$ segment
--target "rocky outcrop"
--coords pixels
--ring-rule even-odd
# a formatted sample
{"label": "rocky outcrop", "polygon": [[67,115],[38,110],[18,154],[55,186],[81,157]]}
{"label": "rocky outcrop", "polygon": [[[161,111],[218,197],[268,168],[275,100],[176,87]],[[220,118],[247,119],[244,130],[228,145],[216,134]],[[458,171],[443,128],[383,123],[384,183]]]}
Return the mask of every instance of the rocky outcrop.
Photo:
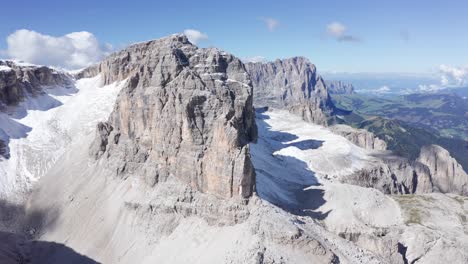
{"label": "rocky outcrop", "polygon": [[331,131],[337,134],[341,135],[358,146],[370,150],[387,150],[387,145],[385,141],[378,138],[373,133],[363,129],[356,129],[346,125],[335,125],[330,127]]}
{"label": "rocky outcrop", "polygon": [[44,66],[27,66],[19,65],[12,61],[0,61],[0,109],[11,105],[15,105],[22,101],[27,96],[35,96],[42,93],[44,87],[49,86],[68,85],[71,83],[70,76],[66,75],[66,74]]}
{"label": "rocky outcrop", "polygon": [[190,43],[184,35],[174,35],[166,38],[133,45],[110,56],[101,63],[82,72],[77,77],[85,77],[100,73],[104,84],[127,79],[127,85],[121,92],[108,122],[99,124],[96,138],[91,150],[92,155],[98,159],[107,159],[109,167],[113,168],[120,177],[128,177],[132,175],[144,175],[148,184],[153,185],[173,176],[188,184],[195,190],[216,195],[223,198],[237,197],[246,198],[253,194],[255,182],[255,173],[251,163],[248,143],[256,140],[256,128],[252,103],[252,87],[251,82],[242,62],[234,56],[213,48],[207,49],[200,49]]}
{"label": "rocky outcrop", "polygon": [[418,162],[411,162],[404,158],[392,155],[383,155],[378,157],[381,159],[372,167],[362,169],[355,173],[345,178],[343,182],[365,187],[378,189],[379,190],[386,194],[414,194],[429,193],[433,191],[431,174],[426,166]]}
{"label": "rocky outcrop", "polygon": [[254,102],[255,106],[270,106],[276,108],[284,108],[295,114],[300,115],[304,120],[324,125],[328,124],[328,117],[333,112],[334,108],[330,98],[324,81],[321,76],[317,74],[316,67],[305,58],[301,57],[296,57],[288,59],[278,60],[273,62],[263,63],[247,63],[246,68],[251,77],[254,88]]}
{"label": "rocky outcrop", "polygon": [[448,151],[437,145],[422,147],[420,157],[415,161],[409,161],[408,159],[392,155],[376,155],[382,161],[371,168],[363,169],[346,178],[344,182],[366,187],[376,188],[388,194],[418,194],[436,192],[447,193],[451,193],[468,196],[468,176],[461,166],[455,159],[451,157]]}
{"label": "rocky outcrop", "polygon": [[347,83],[340,81],[327,81],[325,82],[329,93],[332,94],[355,94],[354,87],[351,83]]}
{"label": "rocky outcrop", "polygon": [[468,195],[468,176],[461,166],[450,154],[447,150],[437,145],[432,145],[428,146],[424,146],[421,150],[419,158],[417,160],[428,167],[432,177],[433,186],[434,190],[444,193],[456,193],[462,195]]}

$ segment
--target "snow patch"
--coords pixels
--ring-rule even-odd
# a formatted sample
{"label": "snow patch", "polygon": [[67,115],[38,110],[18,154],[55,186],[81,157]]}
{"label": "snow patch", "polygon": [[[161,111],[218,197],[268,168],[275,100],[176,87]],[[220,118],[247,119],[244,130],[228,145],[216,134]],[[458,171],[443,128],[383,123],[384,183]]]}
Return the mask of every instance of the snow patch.
{"label": "snow patch", "polygon": [[0,71],[8,72],[12,70],[13,69],[7,66],[1,65],[0,66]]}
{"label": "snow patch", "polygon": [[288,211],[295,213],[305,214],[324,221],[330,231],[337,233],[358,231],[363,233],[372,232],[374,228],[383,228],[401,224],[403,221],[398,203],[378,190],[340,183],[340,179],[373,164],[376,160],[369,151],[355,145],[344,137],[335,134],[326,127],[306,122],[299,117],[284,111],[275,110],[257,114],[257,124],[259,131],[259,138],[256,144],[251,144],[251,151],[253,164],[256,170],[257,180],[257,191],[260,197]]}
{"label": "snow patch", "polygon": [[8,114],[0,112],[0,138],[7,143],[9,150],[9,158],[0,160],[0,197],[19,197],[30,189],[31,185],[47,172],[48,170],[65,151],[72,142],[79,142],[87,135],[94,132],[97,121],[105,121],[112,110],[118,93],[122,87],[124,82],[111,84],[100,88],[100,76],[96,77],[78,80],[75,84],[75,88],[56,87],[45,90],[47,94],[28,98],[17,107],[8,110]]}

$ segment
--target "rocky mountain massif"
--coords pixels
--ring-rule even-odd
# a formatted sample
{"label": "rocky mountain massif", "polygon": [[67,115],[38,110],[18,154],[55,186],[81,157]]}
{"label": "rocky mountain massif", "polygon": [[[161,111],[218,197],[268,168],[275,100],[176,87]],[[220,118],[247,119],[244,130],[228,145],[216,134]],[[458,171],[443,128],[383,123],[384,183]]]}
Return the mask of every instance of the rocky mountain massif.
{"label": "rocky mountain massif", "polygon": [[[231,55],[215,49],[200,49],[189,43],[185,36],[175,35],[166,38],[134,45],[109,57],[97,66],[87,69],[79,76],[88,78],[97,73],[104,84],[124,79],[126,84],[120,93],[108,121],[97,124],[97,134],[71,145],[69,152],[62,156],[37,185],[29,201],[26,211],[42,212],[44,218],[28,227],[38,239],[64,244],[97,261],[105,263],[182,263],[196,259],[195,263],[240,263],[277,262],[304,263],[310,261],[333,263],[340,258],[356,258],[358,249],[353,246],[351,254],[328,249],[318,230],[297,227],[288,215],[254,196],[255,178],[248,145],[257,138],[252,101],[252,85],[242,62]],[[184,253],[180,252],[180,245],[184,245]],[[210,254],[199,254],[209,249]]]}
{"label": "rocky mountain massif", "polygon": [[[213,48],[201,49],[191,44],[183,34],[133,45],[108,57],[102,62],[75,75],[74,85],[78,91],[67,99],[53,95],[64,105],[36,113],[35,119],[46,117],[40,125],[17,119],[30,125],[32,130],[26,138],[42,138],[33,133],[51,134],[55,139],[64,136],[73,140],[57,142],[66,146],[65,151],[56,151],[56,159],[44,168],[44,176],[35,184],[25,206],[0,202],[2,212],[17,213],[16,217],[2,215],[1,229],[9,233],[0,233],[0,259],[15,263],[324,263],[436,263],[443,259],[456,264],[468,261],[464,248],[468,247],[465,197],[430,192],[457,192],[460,185],[458,165],[436,146],[429,147],[418,161],[419,167],[383,151],[386,146],[363,131],[321,126],[304,120],[325,124],[336,113],[323,80],[316,74],[315,67],[303,58],[297,58],[265,64],[245,65],[234,56]],[[94,133],[71,133],[84,130],[68,124],[72,123],[85,127],[92,125]],[[273,110],[254,112],[253,104],[271,106]],[[31,142],[37,147],[49,146],[48,142]],[[428,177],[417,176],[415,185],[414,170]],[[414,193],[418,195],[388,195],[384,194]],[[102,104],[107,106],[95,112]]]}
{"label": "rocky mountain massif", "polygon": [[[285,109],[294,114],[301,116],[304,120],[318,124],[325,125],[329,124],[331,131],[344,137],[358,146],[370,150],[382,151],[387,149],[386,138],[378,138],[370,131],[363,129],[358,129],[342,124],[331,125],[340,119],[340,109],[336,108],[330,98],[331,90],[337,87],[349,87],[341,82],[334,82],[326,83],[316,72],[316,67],[304,58],[299,57],[265,63],[249,63],[245,65],[253,78],[254,92],[254,104],[276,108]],[[366,167],[342,180],[346,182],[361,186],[377,188],[385,193],[392,194],[425,193],[435,191],[451,192],[464,195],[464,184],[458,186],[447,183],[451,188],[439,189],[432,181],[437,178],[443,181],[453,182],[448,178],[443,179],[428,168],[435,166],[431,163],[425,163],[390,154],[378,154],[380,161],[372,166]],[[446,156],[438,161],[443,162],[445,167],[450,166],[461,167],[445,150]],[[462,168],[461,171],[457,170],[456,177],[460,183],[465,183],[468,179]],[[310,110],[296,112],[304,106]],[[421,155],[426,155],[423,147]],[[333,118],[338,116],[338,120]]]}
{"label": "rocky mountain massif", "polygon": [[326,85],[330,94],[354,94],[355,92],[354,86],[350,83],[346,83],[342,81],[325,81]]}
{"label": "rocky mountain massif", "polygon": [[4,111],[7,106],[15,105],[24,100],[25,97],[32,96],[37,96],[43,92],[43,87],[58,86],[66,86],[71,84],[70,76],[66,74],[44,66],[38,66],[21,63],[17,63],[13,61],[0,61],[0,109]]}
{"label": "rocky mountain massif", "polygon": [[256,139],[256,130],[252,102],[252,88],[248,77],[240,60],[230,55],[214,49],[201,50],[190,44],[184,36],[179,39],[168,39],[133,46],[106,59],[98,67],[105,84],[129,78],[129,85],[121,92],[109,121],[98,125],[98,136],[92,154],[98,159],[102,157],[108,159],[122,177],[126,174],[137,174],[144,175],[151,186],[174,175],[195,189],[228,198],[235,196],[248,197],[252,195],[255,181],[254,172],[250,159],[248,143]]}
{"label": "rocky mountain massif", "polygon": [[[350,89],[353,85],[348,85],[338,81],[326,83],[318,73],[315,66],[307,59],[303,57],[296,57],[288,59],[276,60],[273,62],[261,63],[263,62],[251,63],[247,63],[246,68],[251,76],[254,89],[254,105],[258,107],[267,107],[281,109],[287,109],[292,113],[300,116],[306,121],[323,125],[327,125],[335,123],[335,115],[339,114],[343,111],[335,107],[330,96],[332,90],[338,90],[342,88]],[[363,130],[357,130],[347,126],[336,126],[335,131],[345,136],[359,146],[367,148],[385,149],[385,143],[370,132]]]}
{"label": "rocky mountain massif", "polygon": [[304,120],[320,124],[326,125],[335,108],[330,98],[324,81],[321,76],[317,73],[316,67],[304,57],[295,57],[289,59],[277,60],[273,62],[261,63],[247,63],[246,68],[252,79],[254,90],[254,105],[259,106],[268,106],[278,108],[284,108],[295,114],[300,115]]}

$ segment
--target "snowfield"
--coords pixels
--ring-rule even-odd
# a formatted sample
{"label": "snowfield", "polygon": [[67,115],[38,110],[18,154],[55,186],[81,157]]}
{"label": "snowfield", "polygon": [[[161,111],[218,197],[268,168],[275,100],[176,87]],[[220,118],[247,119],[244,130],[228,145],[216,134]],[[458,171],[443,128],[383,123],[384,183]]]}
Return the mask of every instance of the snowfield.
{"label": "snowfield", "polygon": [[[464,249],[468,248],[468,198],[456,195],[435,193],[420,195],[386,195],[375,189],[340,183],[340,179],[356,171],[378,162],[374,152],[358,147],[343,137],[332,133],[328,128],[303,121],[298,117],[283,110],[272,110],[264,112],[257,112],[257,124],[259,131],[259,138],[256,144],[251,144],[252,161],[256,170],[257,180],[256,186],[259,197],[292,213],[317,220],[326,230],[349,240],[361,248],[374,253],[390,263],[438,263],[442,256],[454,263],[468,263],[468,254]],[[348,252],[349,247],[336,237],[321,233],[328,238],[329,246],[338,248],[343,252]],[[355,257],[356,253],[349,253]]]}
{"label": "snowfield", "polygon": [[12,70],[13,69],[7,66],[1,65],[0,66],[0,71],[6,71],[7,72]]}
{"label": "snowfield", "polygon": [[8,109],[6,113],[0,113],[0,139],[6,142],[9,159],[0,159],[0,198],[6,197],[10,200],[21,199],[24,195],[39,178],[44,175],[55,162],[66,150],[71,143],[80,141],[85,136],[93,133],[97,122],[106,120],[112,109],[117,96],[122,86],[123,82],[100,87],[100,76],[78,80],[72,87],[49,87],[44,89],[45,94],[35,97],[28,98],[18,106]]}
{"label": "snowfield", "polygon": [[257,114],[257,124],[259,131],[259,138],[257,144],[251,144],[252,159],[257,173],[257,191],[260,197],[287,210],[307,212],[317,218],[323,218],[329,227],[337,232],[368,229],[365,226],[378,227],[386,227],[401,224],[402,220],[400,209],[396,202],[379,191],[374,189],[339,183],[338,180],[376,162],[376,158],[370,155],[374,152],[358,147],[342,136],[332,133],[328,128],[304,121],[299,117],[282,110],[275,110]]}

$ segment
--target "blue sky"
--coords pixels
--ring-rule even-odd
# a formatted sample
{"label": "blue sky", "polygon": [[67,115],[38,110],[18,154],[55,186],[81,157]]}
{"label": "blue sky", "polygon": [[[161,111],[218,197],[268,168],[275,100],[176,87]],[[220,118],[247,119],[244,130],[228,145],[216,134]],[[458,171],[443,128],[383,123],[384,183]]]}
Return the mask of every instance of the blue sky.
{"label": "blue sky", "polygon": [[[131,43],[160,37],[189,29],[196,29],[206,34],[208,39],[200,42],[199,46],[216,46],[243,58],[261,56],[269,59],[282,58],[300,55],[308,57],[321,71],[356,72],[429,72],[440,65],[463,66],[468,64],[468,1],[457,0],[433,1],[298,1],[294,0],[282,1],[154,1],[150,3],[138,0],[128,1],[54,1],[50,0],[32,1],[15,0],[2,3],[2,22],[0,26],[0,51],[8,48],[6,38],[18,29],[26,29],[53,36],[62,36],[71,32],[86,31],[92,33],[102,43],[110,43],[115,48],[120,48]],[[334,22],[347,29],[338,27],[336,31],[327,33],[327,27]],[[265,22],[266,18],[278,22],[270,31]]]}

